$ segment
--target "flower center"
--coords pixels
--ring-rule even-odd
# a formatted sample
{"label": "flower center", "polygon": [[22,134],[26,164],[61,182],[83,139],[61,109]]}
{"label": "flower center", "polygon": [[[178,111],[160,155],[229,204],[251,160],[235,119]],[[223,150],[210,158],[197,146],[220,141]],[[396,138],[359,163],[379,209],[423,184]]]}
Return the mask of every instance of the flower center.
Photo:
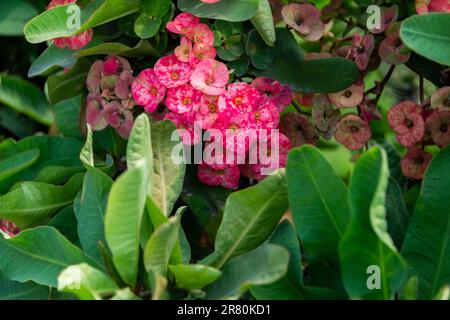
{"label": "flower center", "polygon": [[446,133],[448,130],[448,123],[445,123],[440,126],[440,131],[444,133]]}
{"label": "flower center", "polygon": [[401,42],[400,38],[397,38],[394,43],[395,48],[400,48],[398,47],[402,46],[402,40]]}
{"label": "flower center", "polygon": [[240,96],[236,97],[234,100],[234,104],[240,106],[242,104],[243,98]]}
{"label": "flower center", "polygon": [[349,98],[352,96],[352,92],[349,90],[347,90],[346,92],[345,90],[344,97]]}
{"label": "flower center", "polygon": [[178,80],[179,78],[179,74],[176,72],[172,72],[171,75],[171,79],[174,80]]}
{"label": "flower center", "polygon": [[190,105],[192,103],[192,99],[189,97],[185,97],[182,101],[183,105]]}
{"label": "flower center", "polygon": [[151,95],[155,97],[157,95],[158,91],[156,87],[151,87],[150,91]]}
{"label": "flower center", "polygon": [[255,120],[258,121],[260,120],[261,116],[259,111],[257,111],[254,116]]}
{"label": "flower center", "polygon": [[217,108],[216,104],[212,103],[210,103],[208,104],[208,108],[210,112],[211,113],[215,113],[217,112]]}
{"label": "flower center", "polygon": [[414,125],[413,121],[410,119],[406,119],[405,124],[408,128],[412,128]]}
{"label": "flower center", "polygon": [[424,163],[425,159],[421,156],[419,158],[418,156],[415,160],[415,163],[418,165],[422,165]]}
{"label": "flower center", "polygon": [[237,132],[239,128],[239,126],[235,124],[231,124],[228,128],[233,134]]}
{"label": "flower center", "polygon": [[358,132],[359,131],[359,127],[355,126],[351,126],[350,129],[351,132],[354,133]]}

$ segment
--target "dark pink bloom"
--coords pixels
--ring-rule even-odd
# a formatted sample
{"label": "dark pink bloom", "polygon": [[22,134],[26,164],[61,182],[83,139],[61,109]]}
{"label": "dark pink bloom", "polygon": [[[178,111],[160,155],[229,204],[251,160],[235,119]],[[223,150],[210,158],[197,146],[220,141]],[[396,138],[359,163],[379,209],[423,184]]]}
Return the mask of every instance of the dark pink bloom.
{"label": "dark pink bloom", "polygon": [[279,112],[277,108],[273,102],[262,97],[261,101],[251,113],[251,117],[252,117],[257,129],[274,129],[278,127],[279,121]]}
{"label": "dark pink bloom", "polygon": [[190,84],[186,84],[175,88],[170,88],[167,92],[166,104],[167,108],[173,112],[177,113],[181,113],[192,112],[197,111],[200,106],[200,101],[202,93],[194,88]]}
{"label": "dark pink bloom", "polygon": [[416,0],[416,7],[417,13],[421,14],[425,14],[431,12],[450,12],[450,1],[448,0]]}
{"label": "dark pink bloom", "polygon": [[318,143],[319,137],[317,132],[313,125],[306,116],[298,113],[293,112],[289,112],[284,114],[281,118],[280,123],[280,131],[285,135],[286,135],[293,147],[297,147],[306,144],[310,144],[314,145]]}
{"label": "dark pink bloom", "polygon": [[106,128],[108,124],[103,114],[103,99],[99,95],[94,93],[90,93],[87,97],[86,116],[86,121],[91,127],[93,131],[100,130]]}
{"label": "dark pink bloom", "polygon": [[130,133],[133,125],[134,124],[134,120],[132,112],[128,109],[124,108],[118,101],[112,101],[105,105],[103,114],[109,125],[113,127],[122,138],[128,139]]}
{"label": "dark pink bloom", "polygon": [[385,39],[380,43],[379,50],[379,55],[382,61],[389,64],[394,65],[402,64],[406,63],[409,59],[411,54],[410,50],[405,46],[400,38],[400,33],[399,35],[400,27],[400,23],[395,23],[392,27],[388,29]]}
{"label": "dark pink bloom", "polygon": [[391,128],[396,132],[398,141],[406,147],[410,147],[421,141],[424,136],[425,130],[425,123],[422,116],[422,108],[412,101],[405,101],[391,108],[388,113],[388,121]]}
{"label": "dark pink bloom", "polygon": [[234,110],[243,113],[248,113],[253,111],[257,109],[257,105],[261,102],[261,95],[258,90],[254,88],[248,84],[243,82],[239,82],[228,85],[228,90],[221,95],[219,99],[219,108],[220,112],[228,112]]}
{"label": "dark pink bloom", "polygon": [[305,3],[300,4],[298,3],[292,3],[283,7],[282,11],[282,15],[285,22],[289,26],[295,30],[308,41],[316,41],[322,38],[325,28],[325,26],[321,20],[321,12],[314,5]]}
{"label": "dark pink bloom", "polygon": [[180,13],[174,20],[167,23],[166,28],[171,32],[179,34],[185,35],[192,31],[192,29],[200,23],[200,19],[189,13]]}
{"label": "dark pink bloom", "polygon": [[168,55],[158,60],[154,67],[154,72],[158,79],[161,84],[167,88],[171,88],[179,86],[188,83],[192,72],[192,70],[189,64],[178,60],[175,55]]}
{"label": "dark pink bloom", "polygon": [[251,86],[255,88],[262,94],[275,104],[279,111],[282,112],[292,101],[292,93],[288,85],[283,85],[279,82],[266,77],[258,77],[252,82]]}
{"label": "dark pink bloom", "polygon": [[119,70],[120,66],[120,62],[117,57],[113,56],[107,58],[102,67],[103,73],[105,75],[109,75],[116,74]]}
{"label": "dark pink bloom", "polygon": [[210,129],[218,118],[219,114],[218,102],[219,96],[214,96],[202,95],[200,102],[200,106],[196,113],[196,121],[201,122],[202,129]]}
{"label": "dark pink bloom", "polygon": [[143,106],[147,112],[154,112],[158,105],[164,98],[166,91],[165,87],[161,85],[153,70],[154,69],[145,69],[137,76],[132,85],[131,89],[133,97],[137,104]]}
{"label": "dark pink bloom", "polygon": [[195,68],[190,77],[190,82],[193,87],[207,95],[219,95],[223,93],[229,80],[229,73],[228,69],[226,65],[222,63],[212,59],[206,59],[198,63]]}
{"label": "dark pink bloom", "polygon": [[237,189],[239,185],[240,173],[239,168],[236,166],[229,167],[222,170],[214,170],[212,167],[205,164],[199,164],[198,169],[197,176],[200,181],[207,185],[214,186],[222,186],[228,189]]}
{"label": "dark pink bloom", "polygon": [[354,60],[359,70],[366,70],[368,66],[370,59],[372,53],[375,47],[375,43],[373,35],[369,34],[363,36],[357,33],[354,36],[352,46],[348,52],[347,58]]}
{"label": "dark pink bloom", "polygon": [[338,122],[336,130],[335,135],[336,140],[351,150],[358,150],[362,148],[370,139],[372,134],[370,127],[367,122],[363,120],[355,114],[347,114]]}
{"label": "dark pink bloom", "polygon": [[416,146],[409,148],[407,153],[404,157],[401,162],[401,167],[403,174],[407,177],[419,180],[423,179],[425,172],[428,167],[431,160],[433,156],[429,153],[424,151],[420,148]]}
{"label": "dark pink bloom", "polygon": [[172,121],[178,129],[181,139],[185,145],[193,145],[199,142],[201,138],[202,133],[201,128],[195,128],[195,117],[193,113],[189,113],[179,114],[170,112],[165,115],[164,119]]}
{"label": "dark pink bloom", "polygon": [[444,146],[450,145],[450,110],[437,110],[428,117],[426,121],[426,128],[434,142],[436,144],[441,147],[446,147]]}

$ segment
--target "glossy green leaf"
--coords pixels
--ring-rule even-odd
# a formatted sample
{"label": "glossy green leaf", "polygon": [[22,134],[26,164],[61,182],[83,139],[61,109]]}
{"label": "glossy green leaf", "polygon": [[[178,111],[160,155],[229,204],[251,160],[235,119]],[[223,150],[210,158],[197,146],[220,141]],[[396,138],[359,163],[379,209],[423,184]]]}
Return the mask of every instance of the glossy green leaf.
{"label": "glossy green leaf", "polygon": [[28,116],[37,121],[45,125],[49,125],[53,123],[53,116],[50,107],[40,89],[33,84],[14,75],[0,75],[0,102],[13,109]]}
{"label": "glossy green leaf", "polygon": [[169,268],[170,272],[175,276],[176,283],[179,288],[191,291],[192,290],[198,290],[215,281],[222,275],[221,271],[211,267],[204,265],[199,264],[195,265],[180,264],[175,266],[170,265]]}
{"label": "glossy green leaf", "polygon": [[269,0],[259,0],[259,5],[258,10],[255,16],[250,19],[255,28],[259,33],[264,40],[267,45],[272,46],[276,43],[276,34],[272,15],[272,11],[270,5]]}
{"label": "glossy green leaf", "polygon": [[23,28],[28,21],[35,16],[38,12],[36,8],[32,4],[25,0],[16,0],[12,1],[0,1],[0,36],[23,36]]}
{"label": "glossy green leaf", "polygon": [[178,0],[178,6],[180,10],[189,12],[199,17],[206,18],[230,21],[236,22],[241,21],[245,21],[255,16],[258,11],[259,5],[259,0],[232,0],[220,1],[214,4],[210,4],[204,3],[199,0]]}
{"label": "glossy green leaf", "polygon": [[87,126],[87,134],[86,141],[81,151],[80,155],[80,159],[83,163],[85,165],[89,167],[94,167],[94,163],[93,142],[93,133],[90,125],[88,123]]}
{"label": "glossy green leaf", "polygon": [[262,244],[272,233],[288,206],[287,194],[284,170],[280,170],[263,180],[255,186],[232,193],[226,202],[224,216],[216,237],[215,245],[215,249],[212,260],[209,264],[219,269],[230,259],[250,251]]}
{"label": "glossy green leaf", "polygon": [[42,286],[29,282],[23,283],[9,280],[5,275],[0,272],[0,300],[47,300],[50,296],[50,291],[48,287]]}
{"label": "glossy green leaf", "polygon": [[24,33],[27,40],[32,43],[38,43],[60,37],[68,37],[92,28],[120,18],[138,11],[140,0],[103,0],[89,3],[81,9],[81,24],[80,28],[71,28],[67,21],[71,21],[74,13],[67,9],[71,6],[71,4],[60,6],[44,12],[27,23],[24,28]]}
{"label": "glossy green leaf", "polygon": [[347,189],[344,183],[335,173],[320,151],[312,146],[306,145],[290,152],[287,167],[287,179],[289,195],[289,201],[297,233],[301,239],[305,249],[308,254],[327,261],[338,262],[338,244],[344,233],[351,216],[348,200]]}
{"label": "glossy green leaf", "polygon": [[147,39],[152,37],[156,35],[159,31],[162,24],[162,22],[161,18],[157,17],[150,17],[143,13],[138,18],[135,22],[134,29],[136,35],[143,39]]}
{"label": "glossy green leaf", "polygon": [[142,217],[146,201],[148,188],[147,169],[144,161],[139,165],[121,175],[112,186],[108,201],[105,219],[105,236],[109,247],[113,255],[113,261],[119,273],[125,282],[131,286],[135,286],[137,277],[139,254],[139,239]]}
{"label": "glossy green leaf", "polygon": [[166,276],[167,268],[169,261],[178,238],[180,223],[180,216],[170,217],[168,221],[157,228],[151,236],[146,246],[144,253],[144,264],[147,271],[159,275]]}
{"label": "glossy green leaf", "polygon": [[141,0],[141,6],[143,10],[143,11],[147,16],[156,17],[163,17],[169,10],[172,6],[172,1],[170,0]]}
{"label": "glossy green leaf", "polygon": [[266,45],[260,35],[257,31],[252,30],[248,35],[246,45],[246,51],[249,58],[253,66],[258,69],[263,70],[268,69],[274,60],[275,54],[275,49]]}
{"label": "glossy green leaf", "polygon": [[39,124],[30,118],[22,114],[21,114],[10,108],[0,108],[0,128],[2,128],[19,138],[23,138],[32,135],[39,130]]}
{"label": "glossy green leaf", "polygon": [[36,59],[33,62],[28,72],[28,76],[29,78],[37,76],[42,75],[56,67],[65,68],[71,67],[75,64],[76,60],[74,56],[74,51],[68,48],[61,48],[51,45]]}
{"label": "glossy green leaf", "polygon": [[30,166],[36,162],[39,157],[40,153],[39,149],[34,148],[27,151],[22,152],[0,161],[0,181],[7,178],[16,173]]}
{"label": "glossy green leaf", "polygon": [[389,173],[386,154],[383,149],[375,147],[364,153],[357,163],[350,181],[349,196],[350,204],[353,215],[350,223],[340,243],[339,248],[343,281],[350,298],[377,299],[392,299],[397,291],[401,288],[406,278],[406,265],[397,251],[387,230],[385,203],[386,190],[388,183]]}
{"label": "glossy green leaf", "polygon": [[413,272],[419,278],[419,298],[424,299],[432,299],[443,285],[450,283],[450,236],[450,199],[448,195],[448,191],[450,186],[450,169],[449,165],[450,161],[450,148],[446,147],[432,161],[426,173],[419,198],[417,201],[415,211],[411,219],[410,225],[401,252],[405,259],[412,268]]}
{"label": "glossy green leaf", "polygon": [[403,21],[400,33],[401,38],[405,45],[417,53],[429,59],[445,65],[450,66],[450,48],[448,44],[450,41],[450,35],[447,28],[450,24],[450,13],[431,13],[424,15],[415,15],[410,17]]}
{"label": "glossy green leaf", "polygon": [[410,218],[409,213],[406,207],[400,187],[395,179],[389,178],[388,187],[386,191],[386,217],[388,226],[388,230],[397,248],[401,248],[403,242],[408,228]]}
{"label": "glossy green leaf", "polygon": [[59,233],[56,229],[49,227],[40,227],[23,231],[18,235],[7,240],[0,237],[0,269],[10,280],[22,282],[32,281],[39,284],[56,287],[57,283],[57,278],[61,271],[70,265],[82,263],[87,263],[93,266],[98,266],[78,248],[72,244]]}
{"label": "glossy green leaf", "polygon": [[137,117],[133,126],[129,139],[127,146],[127,165],[129,169],[131,169],[141,164],[143,159],[145,161],[150,174],[152,173],[153,163],[153,156],[151,130],[150,126],[150,122],[147,115],[144,113]]}
{"label": "glossy green leaf", "polygon": [[223,268],[221,277],[214,283],[206,287],[207,299],[234,299],[239,298],[242,294],[255,285],[260,285],[269,284],[278,280],[287,272],[289,261],[289,252],[284,248],[273,244],[269,244],[260,247],[252,251],[230,260]]}
{"label": "glossy green leaf", "polygon": [[45,219],[58,212],[72,203],[81,186],[82,176],[78,175],[73,177],[65,186],[58,186],[37,182],[25,182],[12,191],[0,197],[0,217],[12,221],[21,228],[26,228],[35,225]]}
{"label": "glossy green leaf", "polygon": [[182,146],[178,133],[174,124],[169,121],[163,121],[152,124],[152,138],[153,160],[154,172],[152,182],[152,191],[151,195],[157,207],[160,208],[165,216],[170,216],[174,203],[179,197],[182,190],[183,182],[186,168],[183,159],[172,159],[172,151],[176,148]]}
{"label": "glossy green leaf", "polygon": [[102,43],[96,46],[80,50],[75,54],[79,57],[83,57],[95,55],[119,55],[125,57],[157,56],[156,57],[160,55],[156,49],[146,40],[140,40],[135,46],[131,47],[121,43],[115,42]]}
{"label": "glossy green leaf", "polygon": [[80,125],[79,127],[80,121],[81,104],[82,96],[80,95],[69,99],[65,100],[58,103],[53,106],[53,108],[55,115],[55,121],[58,128],[61,133],[66,137],[73,137],[81,140]]}
{"label": "glossy green leaf", "polygon": [[57,287],[60,292],[72,293],[82,300],[101,300],[105,296],[109,296],[119,289],[115,283],[105,274],[101,271],[85,263],[70,266],[63,270],[58,277],[58,285]]}

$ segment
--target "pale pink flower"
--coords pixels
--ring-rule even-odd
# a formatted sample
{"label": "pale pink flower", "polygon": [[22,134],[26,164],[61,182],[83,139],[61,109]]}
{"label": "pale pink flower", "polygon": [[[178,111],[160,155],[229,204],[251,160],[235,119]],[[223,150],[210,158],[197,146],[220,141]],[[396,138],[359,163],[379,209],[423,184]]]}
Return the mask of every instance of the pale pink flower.
{"label": "pale pink flower", "polygon": [[400,37],[400,22],[392,26],[386,33],[386,38],[380,43],[378,52],[380,57],[383,62],[393,65],[404,64],[409,60],[411,53],[409,49],[405,46]]}
{"label": "pale pink flower", "polygon": [[239,82],[228,85],[228,90],[221,95],[219,99],[219,110],[222,112],[228,112],[232,110],[235,110],[242,113],[248,113],[253,111],[257,109],[257,105],[261,102],[261,95],[258,90],[254,88],[250,85],[243,82]]}
{"label": "pale pink flower", "polygon": [[142,105],[147,112],[154,112],[158,105],[164,98],[166,90],[164,86],[161,85],[158,79],[155,74],[153,69],[145,69],[137,76],[132,85],[131,89],[133,97],[137,104]]}
{"label": "pale pink flower", "polygon": [[200,19],[189,13],[180,13],[174,20],[167,23],[166,28],[171,32],[178,34],[186,35],[192,31],[192,29],[200,23]]}
{"label": "pale pink flower", "polygon": [[364,84],[359,85],[353,84],[348,88],[336,93],[329,93],[328,96],[332,104],[339,108],[355,107],[360,104],[363,100],[364,96]]}
{"label": "pale pink flower", "polygon": [[275,104],[271,101],[265,98],[261,98],[260,103],[257,104],[255,109],[251,111],[251,116],[255,124],[258,129],[274,129],[278,127],[279,121],[279,112]]}
{"label": "pale pink flower", "polygon": [[368,66],[371,55],[375,47],[375,41],[373,35],[369,34],[363,36],[358,33],[356,33],[353,38],[353,42],[352,46],[348,52],[347,58],[354,60],[359,70],[366,70]]}
{"label": "pale pink flower", "polygon": [[257,77],[250,85],[255,88],[272,102],[274,103],[280,112],[284,110],[292,101],[292,93],[290,87],[287,85],[283,85],[279,82],[266,77]]}
{"label": "pale pink flower", "polygon": [[188,63],[182,62],[177,59],[175,55],[168,55],[158,60],[154,67],[154,71],[160,83],[167,88],[176,87],[188,83],[192,72],[192,69]]}
{"label": "pale pink flower", "polygon": [[355,114],[347,114],[338,122],[335,134],[335,139],[346,147],[351,150],[358,150],[364,147],[364,146],[370,139],[372,135],[371,129],[368,123]]}
{"label": "pale pink flower", "polygon": [[415,146],[409,148],[405,156],[401,161],[401,169],[404,175],[407,177],[419,180],[423,179],[425,173],[432,159],[432,154],[426,152],[419,147]]}
{"label": "pale pink flower", "polygon": [[285,5],[282,10],[282,15],[285,22],[289,26],[295,30],[308,41],[316,41],[323,37],[325,27],[324,23],[321,20],[321,12],[314,5],[305,3],[290,3],[292,4]]}
{"label": "pale pink flower", "polygon": [[200,181],[207,185],[214,186],[222,186],[228,189],[237,189],[239,185],[240,173],[239,168],[236,166],[229,167],[222,170],[214,170],[212,167],[205,164],[200,164],[198,167],[197,176]]}
{"label": "pale pink flower", "polygon": [[193,54],[193,45],[190,39],[186,37],[182,37],[181,41],[179,46],[175,48],[174,53],[178,60],[184,62],[190,62],[191,58]]}
{"label": "pale pink flower", "polygon": [[410,147],[421,141],[425,133],[425,123],[422,114],[422,108],[413,101],[403,101],[389,110],[387,116],[390,127],[396,132],[398,141],[406,147]]}
{"label": "pale pink flower", "polygon": [[210,129],[218,118],[219,114],[218,102],[219,96],[209,96],[203,94],[200,100],[200,106],[195,115],[197,121],[201,122],[202,129]]}
{"label": "pale pink flower", "polygon": [[122,107],[120,103],[116,101],[112,101],[105,105],[103,114],[109,125],[113,127],[122,138],[128,139],[130,133],[134,123],[133,113],[128,109]]}
{"label": "pale pink flower", "polygon": [[212,59],[205,59],[200,62],[195,68],[191,75],[190,80],[191,85],[198,90],[202,91],[204,94],[211,95],[219,95],[223,93],[229,80],[229,73],[228,69],[226,65],[222,63]]}
{"label": "pale pink flower", "polygon": [[190,84],[186,84],[175,88],[170,88],[167,92],[166,105],[169,110],[176,113],[180,113],[193,112],[197,110],[200,106],[200,101],[202,93],[194,88]]}
{"label": "pale pink flower", "polygon": [[193,48],[192,54],[190,58],[190,62],[191,66],[195,67],[200,61],[207,59],[215,59],[217,54],[216,48],[212,46],[210,46],[202,44],[195,44]]}
{"label": "pale pink flower", "polygon": [[189,32],[188,37],[192,40],[194,44],[210,46],[213,46],[214,42],[214,34],[210,27],[208,25],[201,23],[194,27],[190,33]]}
{"label": "pale pink flower", "polygon": [[86,123],[88,123],[94,131],[101,130],[107,127],[108,124],[103,114],[103,98],[99,95],[94,93],[90,93],[87,97],[86,114]]}

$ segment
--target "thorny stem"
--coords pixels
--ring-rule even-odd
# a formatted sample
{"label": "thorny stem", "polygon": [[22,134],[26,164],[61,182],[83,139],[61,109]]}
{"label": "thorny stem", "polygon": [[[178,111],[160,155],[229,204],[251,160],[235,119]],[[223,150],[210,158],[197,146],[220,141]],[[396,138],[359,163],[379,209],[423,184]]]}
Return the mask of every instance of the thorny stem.
{"label": "thorny stem", "polygon": [[301,109],[300,105],[298,105],[298,103],[294,100],[293,99],[292,104],[297,111],[298,113],[303,114],[302,110]]}
{"label": "thorny stem", "polygon": [[377,105],[386,85],[389,81],[394,71],[395,67],[395,65],[391,65],[388,71],[382,81],[378,83],[372,88],[365,92],[367,93],[366,94],[372,93],[377,95],[374,101],[375,105]]}

